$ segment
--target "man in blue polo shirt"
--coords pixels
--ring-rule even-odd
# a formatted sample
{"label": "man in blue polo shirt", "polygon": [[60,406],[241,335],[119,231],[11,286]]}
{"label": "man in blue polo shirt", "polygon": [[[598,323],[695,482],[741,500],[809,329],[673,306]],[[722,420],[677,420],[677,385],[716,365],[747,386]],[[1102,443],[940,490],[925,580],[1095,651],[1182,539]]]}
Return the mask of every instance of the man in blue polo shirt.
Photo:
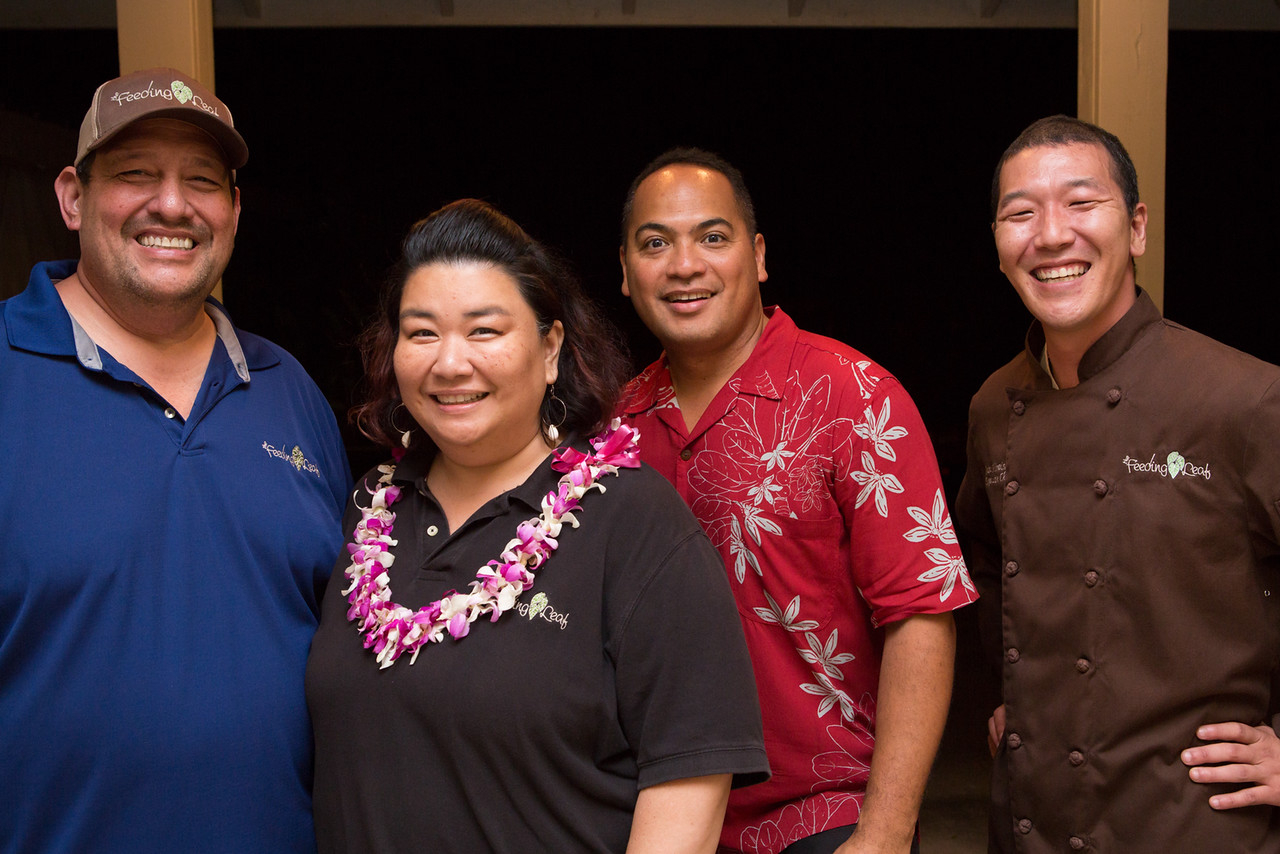
{"label": "man in blue polo shirt", "polygon": [[247,149],[226,106],[191,77],[171,69],[149,69],[100,86],[82,126],[76,160],[55,181],[56,194],[66,225],[80,236],[80,260],[36,264],[25,292],[0,304],[0,738],[0,852],[301,852],[314,850],[310,807],[311,741],[303,691],[303,671],[320,597],[341,545],[340,516],[351,480],[332,410],[297,362],[277,346],[233,327],[223,307],[209,297],[231,255],[241,205],[233,171],[247,162]]}

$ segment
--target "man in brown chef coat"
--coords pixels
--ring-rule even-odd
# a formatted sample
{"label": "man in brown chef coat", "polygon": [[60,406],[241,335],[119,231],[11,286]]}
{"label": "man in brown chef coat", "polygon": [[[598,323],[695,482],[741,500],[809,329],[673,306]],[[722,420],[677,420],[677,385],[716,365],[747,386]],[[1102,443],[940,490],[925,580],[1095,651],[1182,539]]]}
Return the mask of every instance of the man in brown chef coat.
{"label": "man in brown chef coat", "polygon": [[1031,124],[1008,148],[997,166],[992,192],[993,230],[1001,267],[1034,318],[1023,352],[989,378],[971,402],[967,471],[955,512],[963,547],[981,594],[985,639],[1001,666],[1002,703],[989,722],[995,751],[990,850],[1001,852],[1280,852],[1280,743],[1273,728],[1280,627],[1280,369],[1163,319],[1149,296],[1136,286],[1134,259],[1145,251],[1147,209],[1138,199],[1135,167],[1118,139],[1100,128],[1063,115]]}

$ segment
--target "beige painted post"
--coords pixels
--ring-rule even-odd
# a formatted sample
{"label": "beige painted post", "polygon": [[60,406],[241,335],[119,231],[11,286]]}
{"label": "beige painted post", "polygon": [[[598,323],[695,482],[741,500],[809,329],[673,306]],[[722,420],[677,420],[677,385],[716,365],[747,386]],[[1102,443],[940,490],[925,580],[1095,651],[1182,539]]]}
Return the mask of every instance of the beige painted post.
{"label": "beige painted post", "polygon": [[1138,172],[1141,197],[1149,211],[1146,252],[1138,262],[1138,281],[1163,311],[1164,299],[1165,193],[1169,0],[1079,0],[1078,91],[1078,116],[1105,128],[1120,137],[1133,159]]}
{"label": "beige painted post", "polygon": [[[121,74],[155,66],[168,66],[187,72],[215,92],[212,0],[116,0],[118,44]],[[215,299],[222,299],[222,284],[220,280],[214,290]]]}

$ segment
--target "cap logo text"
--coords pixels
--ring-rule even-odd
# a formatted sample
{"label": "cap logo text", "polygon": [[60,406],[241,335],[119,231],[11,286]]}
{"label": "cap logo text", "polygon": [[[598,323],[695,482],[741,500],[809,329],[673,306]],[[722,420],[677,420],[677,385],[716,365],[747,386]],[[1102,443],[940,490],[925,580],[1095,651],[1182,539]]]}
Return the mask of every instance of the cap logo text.
{"label": "cap logo text", "polygon": [[176,100],[181,104],[191,103],[191,105],[215,116],[221,117],[218,108],[205,102],[201,97],[195,94],[189,86],[180,80],[174,80],[168,89],[157,88],[152,80],[144,90],[117,92],[109,99],[121,106],[127,103],[154,98],[161,98],[169,101]]}

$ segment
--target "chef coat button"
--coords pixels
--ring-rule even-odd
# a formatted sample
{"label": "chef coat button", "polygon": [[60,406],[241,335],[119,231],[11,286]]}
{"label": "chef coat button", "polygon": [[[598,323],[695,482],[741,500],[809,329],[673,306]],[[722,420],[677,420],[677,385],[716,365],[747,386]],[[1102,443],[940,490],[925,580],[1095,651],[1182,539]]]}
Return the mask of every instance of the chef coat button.
{"label": "chef coat button", "polygon": [[165,418],[171,419],[175,418],[177,414],[175,409],[171,406],[167,406],[164,411]]}
{"label": "chef coat button", "polygon": [[426,530],[427,535],[433,537],[437,535],[439,531],[438,527],[434,525],[430,525]]}
{"label": "chef coat button", "polygon": [[1088,570],[1084,575],[1084,579],[1085,583],[1088,587],[1092,587],[1096,586],[1100,578],[1099,573],[1095,570]]}
{"label": "chef coat button", "polygon": [[1006,576],[1011,578],[1017,575],[1020,571],[1020,567],[1017,561],[1011,560],[1006,562],[1004,569]]}
{"label": "chef coat button", "polygon": [[1069,838],[1069,845],[1072,850],[1081,850],[1087,846],[1085,840],[1077,836],[1073,836]]}
{"label": "chef coat button", "polygon": [[680,456],[681,461],[687,461],[691,458],[692,454],[692,450],[687,448],[681,451]]}
{"label": "chef coat button", "polygon": [[1083,752],[1076,750],[1072,750],[1068,756],[1069,761],[1072,766],[1078,767],[1084,764],[1085,758]]}
{"label": "chef coat button", "polygon": [[1020,659],[1020,651],[1015,648],[1009,648],[1006,653],[1006,661],[1010,663],[1017,663]]}
{"label": "chef coat button", "polygon": [[1103,496],[1107,494],[1108,490],[1108,484],[1103,479],[1097,479],[1093,484],[1093,491],[1099,496]]}
{"label": "chef coat button", "polygon": [[1122,396],[1121,388],[1113,387],[1106,394],[1106,398],[1108,403],[1113,406],[1117,404],[1121,400]]}
{"label": "chef coat button", "polygon": [[1075,664],[1075,667],[1078,673],[1085,674],[1089,672],[1092,668],[1091,662],[1085,658],[1078,658]]}
{"label": "chef coat button", "polygon": [[1022,745],[1022,740],[1019,734],[1015,733],[1009,733],[1006,738],[1006,744],[1009,749],[1017,749]]}
{"label": "chef coat button", "polygon": [[1016,416],[1024,414],[1026,407],[1025,401],[1020,400],[1015,400],[1012,404],[1012,410]]}
{"label": "chef coat button", "polygon": [[1005,486],[1004,491],[1007,496],[1013,496],[1019,491],[1020,485],[1015,479],[1014,481],[1009,481]]}
{"label": "chef coat button", "polygon": [[1023,818],[1017,822],[1017,828],[1020,833],[1027,834],[1031,832],[1033,825],[1030,819]]}

